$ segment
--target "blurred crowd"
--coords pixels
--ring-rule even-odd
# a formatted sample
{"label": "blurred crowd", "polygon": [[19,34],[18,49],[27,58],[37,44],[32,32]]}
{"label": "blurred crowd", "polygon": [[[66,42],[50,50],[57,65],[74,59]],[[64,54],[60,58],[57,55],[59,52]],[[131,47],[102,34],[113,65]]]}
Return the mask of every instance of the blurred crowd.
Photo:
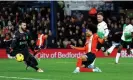
{"label": "blurred crowd", "polygon": [[[96,19],[96,15],[94,16],[95,15],[89,16],[87,14],[87,16],[79,12],[80,13],[75,13],[75,15],[73,16],[65,16],[64,20],[62,20],[62,21],[58,18],[57,27],[58,35],[59,37],[57,43],[61,46],[57,46],[60,48],[61,47],[66,48],[70,48],[70,45],[78,46],[79,47],[83,47],[85,43],[86,38],[85,35],[86,29],[84,28],[90,25],[88,24],[95,24],[97,26],[98,23]],[[111,46],[112,43],[118,43],[120,42],[123,28],[123,26],[125,23],[125,15],[121,15],[118,19],[117,17],[112,15],[111,17],[109,16],[104,16],[104,20],[107,24],[110,32],[109,35],[108,39]],[[57,14],[57,16],[61,15],[59,14]]]}
{"label": "blurred crowd", "polygon": [[19,8],[19,7],[15,9],[11,8],[7,8],[3,7],[0,11],[0,48],[5,48],[4,41],[4,39],[12,38],[14,33],[18,28],[18,24],[19,20],[25,20],[27,24],[27,31],[30,31],[30,33],[32,37],[32,42],[35,42],[37,38],[37,34],[39,30],[41,30],[45,33],[43,34],[50,32],[47,30],[51,30],[49,29],[50,27],[50,8],[43,8],[45,7],[39,8],[29,8],[23,9],[25,8]]}
{"label": "blurred crowd", "polygon": [[[88,27],[90,23],[97,25],[97,24],[96,20],[93,20],[94,18],[96,19],[96,15],[95,17],[93,16],[87,17],[83,14],[81,13],[74,16],[70,16],[64,15],[64,19],[62,19],[62,13],[58,12],[57,13],[57,36],[55,37],[52,36],[52,33],[50,27],[50,8],[43,8],[45,7],[39,8],[29,8],[25,9],[19,8],[16,10],[15,10],[11,8],[5,8],[3,7],[0,12],[0,48],[5,48],[4,40],[7,39],[12,39],[12,37],[15,31],[18,27],[18,21],[22,19],[25,19],[27,24],[27,30],[31,32],[30,33],[32,37],[31,43],[35,43],[37,39],[37,35],[39,30],[42,30],[43,33],[48,35],[48,37],[46,41],[45,42],[45,48],[70,48],[70,46],[71,44],[75,46],[81,47],[84,46],[85,40],[86,40],[85,33],[86,29],[85,28],[87,25]],[[117,42],[119,42],[121,37],[121,33],[125,22],[124,16],[121,16],[118,18],[114,16],[108,17],[106,15],[104,19],[107,24],[110,31],[109,37],[109,41],[112,42],[112,41]]]}

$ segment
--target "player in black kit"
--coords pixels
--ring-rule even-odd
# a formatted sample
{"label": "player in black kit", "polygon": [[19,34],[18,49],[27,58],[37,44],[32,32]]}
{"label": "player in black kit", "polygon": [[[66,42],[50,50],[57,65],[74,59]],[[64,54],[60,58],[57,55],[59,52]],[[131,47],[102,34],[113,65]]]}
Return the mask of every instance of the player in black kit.
{"label": "player in black kit", "polygon": [[26,23],[24,21],[20,21],[19,23],[19,27],[17,31],[15,33],[13,37],[13,38],[10,49],[11,49],[10,53],[11,51],[11,56],[16,56],[16,54],[20,53],[24,55],[24,62],[25,62],[27,66],[29,66],[33,68],[38,72],[43,72],[43,70],[37,67],[38,63],[36,59],[35,59],[33,55],[31,55],[28,48],[28,45],[30,42],[29,43],[30,39],[29,40],[30,37],[27,31],[26,30]]}

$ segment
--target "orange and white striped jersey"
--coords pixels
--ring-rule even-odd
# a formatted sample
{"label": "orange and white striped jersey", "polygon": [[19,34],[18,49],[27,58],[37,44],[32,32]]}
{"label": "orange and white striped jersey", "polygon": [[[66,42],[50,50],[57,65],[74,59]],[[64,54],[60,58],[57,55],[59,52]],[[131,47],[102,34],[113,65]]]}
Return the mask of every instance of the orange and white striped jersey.
{"label": "orange and white striped jersey", "polygon": [[99,38],[97,34],[93,34],[91,37],[87,37],[86,42],[84,47],[74,47],[74,49],[81,50],[85,51],[86,53],[91,52],[95,54],[97,51],[97,46],[98,42],[103,43],[104,40]]}
{"label": "orange and white striped jersey", "polygon": [[36,45],[40,47],[43,46],[45,39],[46,41],[47,35],[42,34],[38,34],[38,38],[36,44]]}

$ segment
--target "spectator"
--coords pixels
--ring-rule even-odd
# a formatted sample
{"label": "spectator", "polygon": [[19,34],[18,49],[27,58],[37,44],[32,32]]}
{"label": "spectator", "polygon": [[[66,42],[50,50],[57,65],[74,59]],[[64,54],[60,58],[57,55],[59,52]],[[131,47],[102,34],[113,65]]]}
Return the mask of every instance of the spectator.
{"label": "spectator", "polygon": [[41,20],[41,13],[39,11],[37,18],[37,20]]}
{"label": "spectator", "polygon": [[[69,48],[69,45],[72,44],[76,46],[82,46],[85,42],[85,35],[86,27],[87,27],[89,23],[95,22],[95,23],[97,22],[92,20],[96,17],[94,17],[86,16],[85,14],[79,11],[80,12],[75,12],[74,16],[63,16],[60,11],[58,12],[57,13],[57,35],[55,40],[55,37],[52,37],[52,34],[50,30],[50,8],[40,7],[42,8],[31,8],[33,7],[27,8],[25,9],[21,7],[21,9],[19,10],[20,7],[15,7],[15,11],[13,8],[7,8],[3,7],[0,12],[0,37],[0,45],[2,42],[3,38],[4,38],[6,33],[10,33],[12,36],[15,31],[17,27],[18,20],[24,19],[26,21],[27,25],[27,29],[30,30],[31,35],[33,40],[36,41],[37,39],[37,31],[40,30],[45,34],[49,33],[49,36],[47,41],[48,43],[48,48],[57,48],[55,47],[62,48]],[[111,37],[116,37],[115,39],[116,39],[122,35],[118,34],[118,33],[122,31],[122,27],[124,23],[124,17],[120,15],[120,20],[118,20],[118,18],[113,15],[111,15],[112,17],[110,18],[105,16],[106,21],[107,19],[108,26],[111,32],[110,32],[109,36],[111,40],[115,40]]]}
{"label": "spectator", "polygon": [[78,43],[77,46],[79,47],[83,47],[83,45],[84,45],[82,40],[80,39],[78,39]]}
{"label": "spectator", "polygon": [[86,31],[85,24],[82,24],[82,33],[85,33]]}
{"label": "spectator", "polygon": [[8,54],[8,58],[11,58],[10,53],[10,48],[9,48],[12,40],[11,36],[12,35],[8,33],[4,35],[6,36],[5,37],[3,43],[4,41],[4,48],[6,48],[6,53]]}
{"label": "spectator", "polygon": [[57,41],[57,48],[61,48],[61,43]]}
{"label": "spectator", "polygon": [[75,46],[77,46],[77,41],[76,41],[73,39],[71,39],[71,44]]}
{"label": "spectator", "polygon": [[48,48],[57,48],[58,47],[55,41],[55,39],[52,39],[51,46],[50,44]]}
{"label": "spectator", "polygon": [[31,40],[30,45],[30,47],[33,52],[34,54],[35,52],[34,51],[36,48],[36,42],[33,40]]}
{"label": "spectator", "polygon": [[31,19],[31,16],[27,13],[26,13],[24,18],[26,22],[26,23],[30,23]]}
{"label": "spectator", "polygon": [[36,27],[32,27],[30,31],[32,39],[36,41],[37,37],[37,28]]}
{"label": "spectator", "polygon": [[35,8],[32,8],[30,12],[30,15],[33,17],[37,17],[37,10],[36,12]]}
{"label": "spectator", "polygon": [[17,24],[19,20],[19,16],[20,17],[18,12],[16,12],[16,14],[15,18],[16,24]]}
{"label": "spectator", "polygon": [[67,38],[65,38],[63,42],[63,47],[67,49],[68,49],[72,48],[70,46],[70,40],[69,42]]}
{"label": "spectator", "polygon": [[[50,29],[49,31],[47,41],[47,48],[50,48],[55,47],[56,44],[54,43],[56,43],[53,36],[52,37],[52,33]],[[54,44],[55,44],[55,45],[54,46]]]}
{"label": "spectator", "polygon": [[4,19],[2,15],[1,18],[1,24],[2,28],[6,26],[5,20]]}

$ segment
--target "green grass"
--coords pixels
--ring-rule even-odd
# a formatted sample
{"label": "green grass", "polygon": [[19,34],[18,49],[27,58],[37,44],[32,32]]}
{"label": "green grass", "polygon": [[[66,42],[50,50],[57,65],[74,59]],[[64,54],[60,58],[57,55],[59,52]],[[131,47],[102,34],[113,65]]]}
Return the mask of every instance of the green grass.
{"label": "green grass", "polygon": [[[114,64],[114,58],[97,58],[95,65],[100,68],[103,72],[101,73],[80,73],[76,74],[72,73],[75,68],[76,59],[41,59],[41,61],[39,61],[39,67],[40,67],[46,72],[42,73],[38,73],[36,72],[31,68],[29,68],[26,72],[25,67],[25,66],[22,62],[18,62],[13,59],[0,59],[0,76],[5,76],[10,77],[8,78],[6,78],[0,77],[0,80],[19,80],[21,79],[10,78],[11,77],[28,78],[35,78],[34,80],[40,79],[43,80],[43,79],[46,80],[133,80],[133,59],[131,58],[121,58],[120,60],[120,64]],[[33,80],[31,79],[26,79],[29,80]]]}

